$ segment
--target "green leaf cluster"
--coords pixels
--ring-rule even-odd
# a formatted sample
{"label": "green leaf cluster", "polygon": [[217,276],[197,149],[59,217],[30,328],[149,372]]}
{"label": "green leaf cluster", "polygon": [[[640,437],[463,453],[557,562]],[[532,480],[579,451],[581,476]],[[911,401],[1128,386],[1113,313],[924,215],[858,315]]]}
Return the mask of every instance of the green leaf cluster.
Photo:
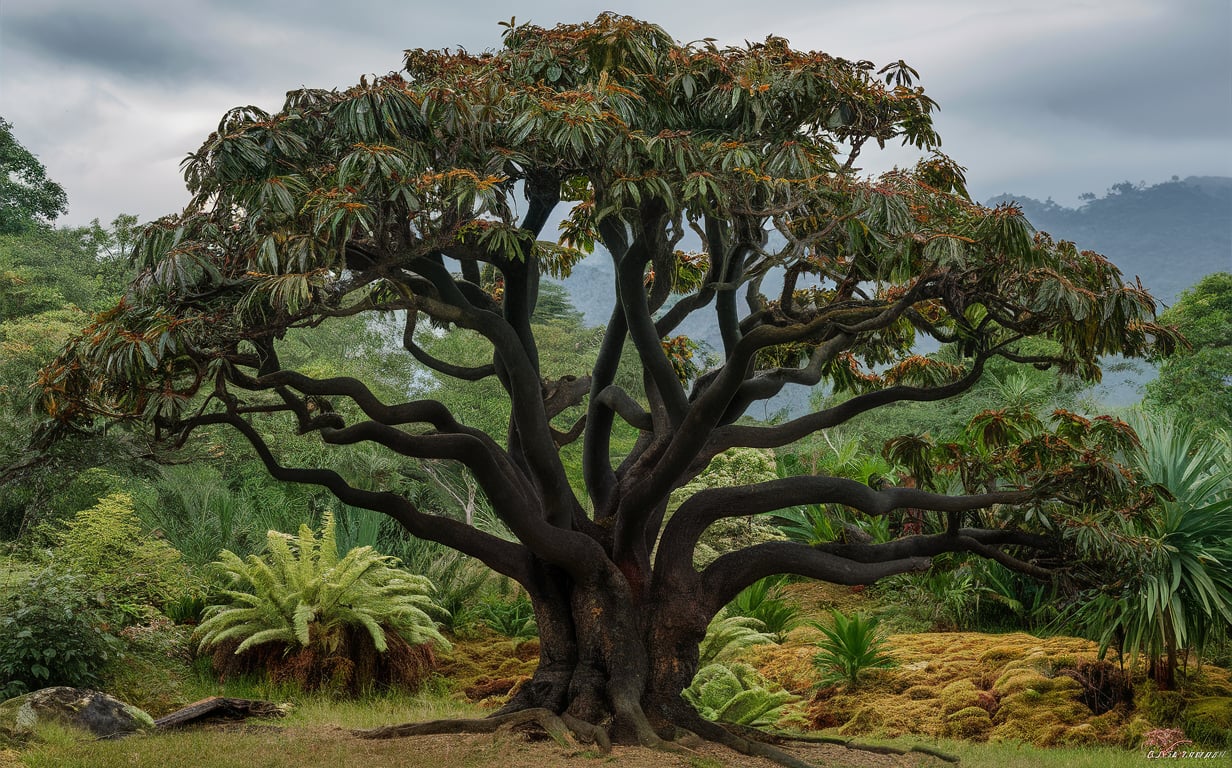
{"label": "green leaf cluster", "polygon": [[430,598],[434,588],[426,578],[397,568],[395,559],[378,553],[369,547],[354,548],[339,558],[332,517],[327,515],[319,535],[304,524],[295,538],[271,530],[267,539],[267,554],[250,556],[245,560],[224,549],[217,566],[230,585],[220,593],[223,601],[208,608],[195,634],[204,650],[237,640],[236,655],[265,643],[280,642],[292,648],[314,646],[328,654],[337,650],[346,627],[363,627],[380,653],[387,649],[386,631],[396,632],[412,644],[432,643],[449,647],[432,617],[443,612]]}
{"label": "green leaf cluster", "polygon": [[1232,273],[1223,272],[1209,275],[1183,294],[1175,305],[1161,315],[1161,322],[1175,324],[1191,346],[1177,351],[1160,361],[1158,378],[1147,385],[1147,401],[1160,410],[1187,418],[1202,432],[1215,428],[1232,429]]}
{"label": "green leaf cluster", "polygon": [[777,643],[784,642],[788,633],[802,623],[801,609],[796,605],[783,598],[779,586],[782,580],[774,577],[766,577],[754,583],[738,594],[736,598],[727,606],[726,611],[729,616],[745,616],[760,621],[764,630],[772,636]]}
{"label": "green leaf cluster", "polygon": [[527,639],[537,637],[538,631],[533,606],[529,598],[524,593],[520,593],[511,600],[505,600],[494,597],[484,601],[480,606],[477,612],[478,617],[489,627],[500,634],[513,639]]}
{"label": "green leaf cluster", "polygon": [[742,649],[757,645],[777,642],[775,637],[765,631],[765,625],[758,619],[746,616],[730,615],[720,613],[709,624],[705,635],[699,646],[699,667],[704,667],[730,657]]}
{"label": "green leaf cluster", "polygon": [[1208,642],[1232,626],[1232,466],[1226,434],[1201,438],[1189,424],[1140,419],[1137,428],[1142,444],[1131,459],[1157,487],[1161,500],[1146,516],[1129,520],[1130,532],[1139,551],[1138,570],[1096,594],[1076,611],[1076,624],[1099,637],[1105,650],[1116,639],[1134,657],[1143,652],[1157,666],[1166,660],[1168,672],[1157,675],[1168,684],[1182,649],[1204,650]]}
{"label": "green leaf cluster", "polygon": [[41,571],[0,600],[0,701],[48,686],[63,685],[78,687],[98,686],[106,664],[119,652],[119,640],[103,630],[105,614],[87,580],[82,575],[54,567]]}
{"label": "green leaf cluster", "polygon": [[698,671],[691,685],[682,692],[683,696],[705,719],[756,727],[773,726],[781,717],[785,706],[801,699],[780,688],[774,687],[752,667],[744,663],[723,664],[715,663],[704,666]]}
{"label": "green leaf cluster", "polygon": [[42,226],[67,211],[67,195],[59,184],[47,178],[45,169],[38,159],[17,141],[13,134],[11,123],[0,118],[0,182],[0,234],[18,233]]}

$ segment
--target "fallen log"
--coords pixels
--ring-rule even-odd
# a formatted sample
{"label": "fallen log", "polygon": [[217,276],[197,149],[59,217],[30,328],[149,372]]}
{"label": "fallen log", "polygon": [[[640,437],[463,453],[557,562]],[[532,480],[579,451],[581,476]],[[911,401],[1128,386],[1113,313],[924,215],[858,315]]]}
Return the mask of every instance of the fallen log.
{"label": "fallen log", "polygon": [[155,720],[155,727],[159,729],[171,729],[222,721],[235,721],[255,717],[283,717],[290,706],[267,701],[213,696],[196,702]]}

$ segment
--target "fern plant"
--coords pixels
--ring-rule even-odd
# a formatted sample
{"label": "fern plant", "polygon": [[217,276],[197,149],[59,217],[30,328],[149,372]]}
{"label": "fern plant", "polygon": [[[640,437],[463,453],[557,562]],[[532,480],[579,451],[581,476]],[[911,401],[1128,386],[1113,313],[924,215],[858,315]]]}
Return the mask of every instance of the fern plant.
{"label": "fern plant", "polygon": [[704,667],[730,656],[737,651],[754,645],[774,643],[776,638],[764,631],[766,627],[760,620],[745,616],[732,616],[720,614],[709,623],[705,636],[699,646],[699,668]]}
{"label": "fern plant", "polygon": [[766,680],[751,666],[741,663],[729,664],[711,664],[701,668],[688,688],[681,695],[706,719],[750,726],[772,726],[781,718],[785,706],[801,699],[781,689],[772,690]]}
{"label": "fern plant", "polygon": [[[224,601],[207,609],[195,634],[203,650],[233,648],[237,657],[272,644],[287,657],[298,651],[309,651],[295,662],[306,669],[316,663],[332,664],[335,678],[340,674],[351,687],[371,681],[353,679],[352,670],[374,666],[361,664],[367,649],[385,655],[394,641],[402,651],[411,646],[450,646],[438,630],[433,617],[445,614],[430,598],[434,587],[427,578],[396,568],[397,560],[366,547],[354,548],[339,558],[333,518],[326,514],[320,535],[303,524],[296,538],[269,531],[266,555],[242,558],[224,549],[217,565],[230,585],[220,593]],[[268,666],[277,655],[267,655],[261,659]]]}
{"label": "fern plant", "polygon": [[849,617],[835,610],[833,615],[834,627],[829,627],[819,622],[811,622],[812,626],[822,632],[823,637],[819,644],[820,649],[812,662],[821,675],[819,682],[826,684],[845,682],[850,687],[856,687],[861,671],[872,669],[887,669],[898,665],[886,649],[886,638],[877,631],[877,619],[857,613]]}

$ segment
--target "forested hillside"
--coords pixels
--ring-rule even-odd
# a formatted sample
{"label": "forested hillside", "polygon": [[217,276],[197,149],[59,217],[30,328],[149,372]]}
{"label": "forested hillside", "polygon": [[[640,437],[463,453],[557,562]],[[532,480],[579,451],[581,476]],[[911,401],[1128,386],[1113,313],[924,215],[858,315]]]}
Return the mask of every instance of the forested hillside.
{"label": "forested hillside", "polygon": [[1109,256],[1127,277],[1139,276],[1156,299],[1170,306],[1182,290],[1198,282],[1203,276],[1232,268],[1232,177],[1191,177],[1148,186],[1123,182],[1115,185],[1102,196],[1087,194],[1081,207],[1071,208],[1010,193],[989,200],[989,204],[1016,200],[1029,220],[1038,229]]}

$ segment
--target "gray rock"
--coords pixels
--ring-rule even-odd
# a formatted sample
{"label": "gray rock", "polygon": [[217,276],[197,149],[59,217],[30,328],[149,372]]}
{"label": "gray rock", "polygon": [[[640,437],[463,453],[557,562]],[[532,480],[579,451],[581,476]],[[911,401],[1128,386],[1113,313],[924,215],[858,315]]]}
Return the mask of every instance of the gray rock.
{"label": "gray rock", "polygon": [[101,692],[67,687],[51,687],[27,694],[0,703],[0,743],[24,740],[30,736],[39,723],[54,722],[86,731],[99,738],[114,738],[153,728],[154,722],[150,714]]}

